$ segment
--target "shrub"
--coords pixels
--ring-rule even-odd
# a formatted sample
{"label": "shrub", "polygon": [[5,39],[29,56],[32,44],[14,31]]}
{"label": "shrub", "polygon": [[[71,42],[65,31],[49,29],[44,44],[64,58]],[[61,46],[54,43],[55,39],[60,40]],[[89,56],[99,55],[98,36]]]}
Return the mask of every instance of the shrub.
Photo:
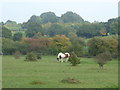
{"label": "shrub", "polygon": [[21,55],[22,54],[18,51],[17,50],[14,54],[15,59],[19,59]]}
{"label": "shrub", "polygon": [[42,54],[40,53],[36,53],[37,60],[38,59],[42,59]]}
{"label": "shrub", "polygon": [[28,51],[29,53],[29,44],[26,43],[22,41],[16,41],[15,43],[14,41],[14,46],[16,50],[16,51],[20,51],[22,55],[23,54],[27,54]]}
{"label": "shrub", "polygon": [[24,38],[23,41],[29,45],[29,51],[33,51],[38,52],[44,54],[48,53],[50,41],[49,38],[42,38],[36,39],[28,38]]}
{"label": "shrub", "polygon": [[99,54],[96,56],[95,57],[96,62],[98,63],[100,68],[103,68],[103,65],[107,63],[107,61],[113,60],[112,59],[112,57],[110,53],[109,52],[106,52]]}
{"label": "shrub", "polygon": [[15,51],[14,41],[10,39],[4,38],[2,38],[2,51],[4,55],[12,55]]}
{"label": "shrub", "polygon": [[71,62],[72,66],[77,66],[75,65],[80,64],[80,60],[74,52],[72,52],[69,60]]}
{"label": "shrub", "polygon": [[27,53],[26,57],[26,61],[37,61],[37,58],[35,54],[31,52],[29,53]]}
{"label": "shrub", "polygon": [[111,37],[95,37],[91,39],[88,41],[88,51],[91,56],[95,56],[101,53],[108,52],[109,52],[113,55],[117,54],[118,41],[115,39]]}

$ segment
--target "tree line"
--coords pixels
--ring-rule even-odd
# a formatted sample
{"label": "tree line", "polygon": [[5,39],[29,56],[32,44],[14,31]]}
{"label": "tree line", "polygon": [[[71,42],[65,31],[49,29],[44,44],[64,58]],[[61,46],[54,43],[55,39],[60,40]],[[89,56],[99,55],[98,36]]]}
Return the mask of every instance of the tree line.
{"label": "tree line", "polygon": [[47,12],[43,13],[39,16],[34,15],[26,22],[17,24],[16,22],[8,20],[6,23],[0,23],[1,28],[0,31],[2,34],[0,37],[2,37],[3,43],[2,47],[3,49],[3,54],[8,55],[8,54],[12,54],[18,51],[22,54],[27,54],[27,52],[36,52],[49,55],[55,55],[60,52],[70,52],[74,51],[77,55],[78,56],[96,56],[96,55],[107,51],[110,52],[115,58],[117,55],[117,49],[118,39],[117,41],[118,35],[117,37],[118,31],[118,18],[109,19],[108,22],[97,22],[91,23],[87,21],[86,21],[79,15],[75,13],[71,12],[67,12],[59,17],[58,17],[52,12]]}

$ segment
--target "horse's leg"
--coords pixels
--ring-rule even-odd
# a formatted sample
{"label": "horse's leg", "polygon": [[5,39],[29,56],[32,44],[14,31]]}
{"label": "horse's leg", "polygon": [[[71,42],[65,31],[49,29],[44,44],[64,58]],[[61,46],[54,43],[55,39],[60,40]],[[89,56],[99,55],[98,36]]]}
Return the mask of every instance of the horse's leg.
{"label": "horse's leg", "polygon": [[63,62],[63,58],[61,58],[61,62]]}
{"label": "horse's leg", "polygon": [[68,62],[68,59],[70,58],[66,58],[66,62]]}

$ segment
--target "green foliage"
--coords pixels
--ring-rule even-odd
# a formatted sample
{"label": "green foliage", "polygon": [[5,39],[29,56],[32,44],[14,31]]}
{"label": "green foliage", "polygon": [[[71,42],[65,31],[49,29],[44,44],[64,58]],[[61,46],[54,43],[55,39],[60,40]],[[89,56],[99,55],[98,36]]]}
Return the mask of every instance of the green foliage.
{"label": "green foliage", "polygon": [[68,12],[67,12],[60,17],[60,22],[67,23],[72,23],[76,22],[83,23],[84,21],[81,16],[80,16],[77,14],[70,11]]}
{"label": "green foliage", "polygon": [[52,22],[50,23],[54,23],[58,21],[58,19],[56,15],[52,12],[44,12],[46,13],[42,13],[40,16],[42,20],[41,22],[44,24],[47,23]]}
{"label": "green foliage", "polygon": [[57,50],[57,52],[64,52],[68,51],[71,46],[71,42],[70,42],[69,38],[68,38],[64,35],[57,35],[52,38],[50,39],[52,39],[52,43],[51,46],[53,47],[54,46]]}
{"label": "green foliage", "polygon": [[109,36],[107,37],[95,37],[89,40],[88,43],[88,50],[90,55],[95,56],[99,54],[107,51],[111,53],[113,55],[117,54],[117,50],[118,42],[117,40]]}
{"label": "green foliage", "polygon": [[6,38],[2,38],[2,51],[4,55],[7,55],[15,53],[15,51],[18,51],[22,54],[26,54],[27,53],[29,49],[28,50],[29,46],[27,43],[20,41],[15,42],[12,40]]}
{"label": "green foliage", "polygon": [[20,41],[22,38],[22,33],[18,32],[19,33],[15,33],[13,37],[13,40],[16,41]]}
{"label": "green foliage", "polygon": [[23,30],[21,26],[21,24],[18,24],[14,21],[9,20],[2,26],[4,26],[10,30],[11,31],[19,31]]}
{"label": "green foliage", "polygon": [[2,37],[11,39],[12,38],[12,34],[10,30],[7,28],[3,26],[2,29]]}
{"label": "green foliage", "polygon": [[74,51],[75,52],[77,56],[83,56],[83,46],[81,44],[77,43],[72,43],[72,47],[69,49],[69,53],[70,52]]}
{"label": "green foliage", "polygon": [[35,39],[39,39],[43,37],[41,33],[40,32],[36,33],[33,37]]}
{"label": "green foliage", "polygon": [[27,53],[25,61],[37,61],[37,58],[35,54],[31,52],[29,53]]}
{"label": "green foliage", "polygon": [[60,35],[58,34],[63,35],[67,35],[68,33],[67,27],[66,29],[64,26],[63,26],[59,24],[52,24],[51,27],[48,28],[47,34],[51,37],[55,36],[56,35]]}
{"label": "green foliage", "polygon": [[72,51],[69,61],[71,62],[72,66],[77,66],[75,65],[80,64],[80,58],[78,58],[76,54],[73,52]]}
{"label": "green foliage", "polygon": [[109,52],[106,52],[98,54],[95,58],[96,62],[98,63],[100,68],[103,68],[103,65],[107,63],[107,61],[113,60],[112,59],[112,57],[110,53]]}
{"label": "green foliage", "polygon": [[25,53],[29,52],[29,44],[22,41],[19,41],[15,42],[13,47],[15,47],[15,50],[20,52],[22,54],[27,54]]}
{"label": "green foliage", "polygon": [[36,33],[41,32],[43,35],[43,30],[41,24],[38,22],[30,22],[28,25],[26,33],[26,37],[33,37]]}
{"label": "green foliage", "polygon": [[77,36],[82,37],[89,38],[100,35],[99,32],[101,29],[105,28],[103,24],[96,23],[92,23],[90,24],[86,24],[80,25],[77,29],[77,33],[76,31]]}
{"label": "green foliage", "polygon": [[118,22],[113,22],[115,23],[110,24],[110,29],[109,33],[114,35],[118,34]]}
{"label": "green foliage", "polygon": [[25,29],[26,28],[27,29],[31,23],[36,23],[41,24],[41,18],[38,16],[34,15],[32,16],[31,16],[29,20],[26,22],[25,21],[22,25],[22,28]]}
{"label": "green foliage", "polygon": [[[116,34],[117,30],[116,32],[117,28],[117,26],[116,28],[119,18],[118,16],[118,18],[114,18],[110,19],[106,22],[104,24],[106,29],[108,33],[112,34]],[[114,28],[114,26],[115,26],[115,27]],[[113,31],[112,32],[112,30],[113,30]]]}
{"label": "green foliage", "polygon": [[39,60],[42,59],[42,53],[39,53],[35,51],[33,53],[35,54],[37,59]]}
{"label": "green foliage", "polygon": [[2,38],[2,51],[4,55],[6,55],[13,54],[15,51],[14,41],[10,39],[4,38]]}
{"label": "green foliage", "polygon": [[36,53],[37,59],[42,59],[42,57],[41,53]]}
{"label": "green foliage", "polygon": [[18,51],[17,50],[14,54],[15,59],[19,59],[21,55],[22,54]]}
{"label": "green foliage", "polygon": [[71,35],[70,38],[70,40],[72,44],[72,46],[69,50],[70,52],[74,51],[75,52],[77,56],[83,56],[83,52],[85,50],[83,50],[85,46],[86,48],[85,39],[84,38],[78,37],[75,35]]}

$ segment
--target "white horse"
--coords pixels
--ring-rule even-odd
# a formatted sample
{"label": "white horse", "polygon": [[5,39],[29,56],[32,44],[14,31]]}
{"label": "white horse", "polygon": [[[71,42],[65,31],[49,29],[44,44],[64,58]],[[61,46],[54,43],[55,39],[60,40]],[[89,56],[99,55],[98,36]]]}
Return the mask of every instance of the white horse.
{"label": "white horse", "polygon": [[64,62],[64,58],[65,59],[67,60],[65,61],[66,63],[69,59],[70,55],[69,53],[65,53],[65,54],[61,52],[59,53],[57,58],[58,62]]}

